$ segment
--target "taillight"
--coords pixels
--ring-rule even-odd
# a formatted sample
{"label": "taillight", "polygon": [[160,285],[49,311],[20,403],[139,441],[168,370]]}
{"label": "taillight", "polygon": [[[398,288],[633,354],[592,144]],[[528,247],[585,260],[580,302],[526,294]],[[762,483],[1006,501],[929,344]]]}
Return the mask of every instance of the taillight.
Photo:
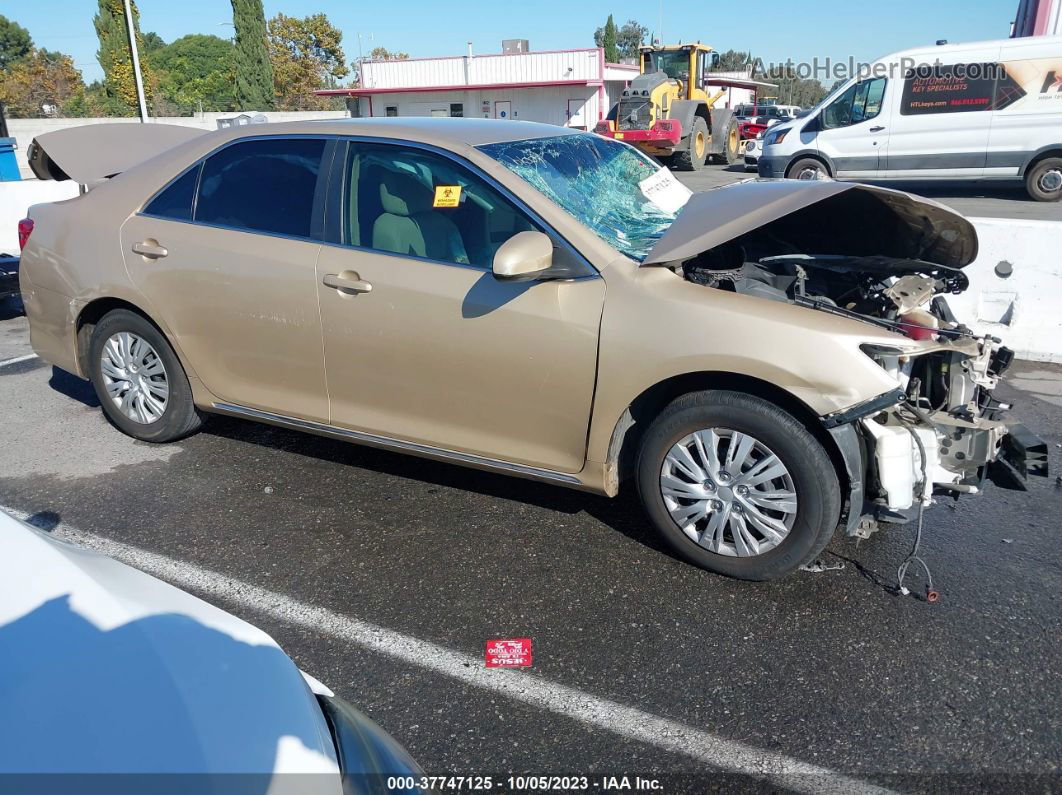
{"label": "taillight", "polygon": [[34,223],[32,219],[24,218],[18,222],[18,238],[20,250],[24,249],[27,242],[34,228]]}

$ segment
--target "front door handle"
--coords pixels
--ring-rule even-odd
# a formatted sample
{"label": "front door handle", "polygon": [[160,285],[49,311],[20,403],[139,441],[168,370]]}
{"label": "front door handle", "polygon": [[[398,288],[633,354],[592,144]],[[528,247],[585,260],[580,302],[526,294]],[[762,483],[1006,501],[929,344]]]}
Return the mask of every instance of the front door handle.
{"label": "front door handle", "polygon": [[876,126],[869,128],[869,131],[873,133],[879,132],[885,129],[885,127],[883,126]]}
{"label": "front door handle", "polygon": [[135,253],[139,254],[147,259],[159,259],[168,256],[168,250],[164,247],[160,245],[155,240],[149,239],[148,240],[132,243],[131,250]]}
{"label": "front door handle", "polygon": [[356,272],[347,270],[337,274],[326,274],[323,278],[323,284],[327,286],[348,294],[355,293],[367,293],[372,291],[372,285],[369,281],[362,280]]}

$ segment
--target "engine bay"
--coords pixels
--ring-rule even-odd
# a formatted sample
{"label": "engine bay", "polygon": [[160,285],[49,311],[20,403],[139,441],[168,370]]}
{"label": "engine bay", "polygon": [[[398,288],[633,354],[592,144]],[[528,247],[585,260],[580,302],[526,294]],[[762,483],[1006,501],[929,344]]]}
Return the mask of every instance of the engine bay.
{"label": "engine bay", "polygon": [[[854,535],[866,535],[884,522],[907,521],[919,507],[930,504],[933,495],[979,492],[991,466],[1003,458],[1010,428],[1001,419],[1010,406],[995,399],[991,393],[1015,356],[998,338],[978,335],[960,322],[949,309],[946,296],[964,291],[970,282],[960,269],[911,258],[876,255],[815,254],[760,229],[698,254],[672,267],[688,281],[711,288],[846,316],[901,334],[915,342],[895,346],[865,346],[863,350],[895,379],[903,397],[897,404],[856,420],[867,459],[865,500]],[[1033,467],[1020,475],[1037,474],[1038,453],[1032,450]],[[1017,477],[1000,484],[1022,487]]]}

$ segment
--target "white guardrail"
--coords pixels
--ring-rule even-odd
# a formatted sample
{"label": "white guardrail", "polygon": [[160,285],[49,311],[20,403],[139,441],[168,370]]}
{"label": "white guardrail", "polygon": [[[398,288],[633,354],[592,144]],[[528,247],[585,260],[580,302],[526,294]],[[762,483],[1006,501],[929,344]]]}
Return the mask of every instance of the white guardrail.
{"label": "white guardrail", "polygon": [[[1062,258],[1059,254],[1059,244],[1062,239],[1062,222],[992,218],[970,218],[978,232],[980,247],[978,258],[965,269],[971,283],[969,289],[961,295],[948,296],[948,301],[958,319],[978,331],[999,337],[1023,359],[1062,362]],[[18,254],[17,224],[32,204],[66,199],[77,195],[78,189],[74,183],[28,180],[19,182],[0,182],[0,253]]]}

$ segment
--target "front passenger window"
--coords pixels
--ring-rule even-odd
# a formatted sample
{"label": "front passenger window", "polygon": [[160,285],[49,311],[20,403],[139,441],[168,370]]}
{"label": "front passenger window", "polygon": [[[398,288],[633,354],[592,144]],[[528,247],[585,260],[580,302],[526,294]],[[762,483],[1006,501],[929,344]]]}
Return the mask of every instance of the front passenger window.
{"label": "front passenger window", "polygon": [[427,151],[395,145],[350,143],[347,164],[348,176],[343,214],[343,242],[368,249],[442,262],[491,269],[496,250],[516,233],[538,229],[526,214],[485,181],[451,159]]}
{"label": "front passenger window", "polygon": [[832,129],[841,128],[860,123],[880,114],[886,82],[885,78],[870,79],[853,84],[824,110],[822,125],[824,129]]}

